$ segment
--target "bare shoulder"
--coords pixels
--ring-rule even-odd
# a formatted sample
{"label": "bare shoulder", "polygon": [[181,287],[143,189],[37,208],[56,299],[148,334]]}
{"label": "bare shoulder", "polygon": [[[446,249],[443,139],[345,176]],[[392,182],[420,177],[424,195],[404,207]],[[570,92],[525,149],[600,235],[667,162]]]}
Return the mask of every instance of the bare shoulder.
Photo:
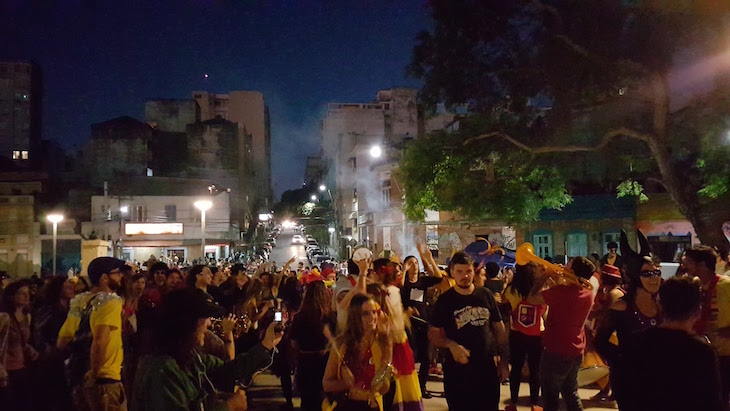
{"label": "bare shoulder", "polygon": [[610,309],[618,311],[626,311],[627,307],[626,301],[622,297],[625,295],[624,292],[618,289],[614,289],[609,293],[608,297],[608,301],[610,305]]}

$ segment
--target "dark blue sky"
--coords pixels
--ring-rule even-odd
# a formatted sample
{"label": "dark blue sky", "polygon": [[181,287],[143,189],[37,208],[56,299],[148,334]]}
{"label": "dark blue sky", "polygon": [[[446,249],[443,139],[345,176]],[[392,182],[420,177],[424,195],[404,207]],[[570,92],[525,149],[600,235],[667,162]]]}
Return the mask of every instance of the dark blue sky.
{"label": "dark blue sky", "polygon": [[42,66],[44,81],[44,138],[56,140],[69,150],[89,139],[90,125],[122,115],[143,119],[144,100],[151,98],[190,98],[193,90],[201,89],[220,93],[235,90],[255,90],[263,92],[271,113],[273,183],[276,194],[300,186],[306,155],[317,150],[319,127],[327,102],[372,101],[378,89],[401,85],[418,86],[418,82],[404,77],[404,69],[410,60],[415,35],[431,25],[425,0],[357,1],[334,0],[326,1],[161,0],[157,1],[0,0],[0,58],[32,59]]}

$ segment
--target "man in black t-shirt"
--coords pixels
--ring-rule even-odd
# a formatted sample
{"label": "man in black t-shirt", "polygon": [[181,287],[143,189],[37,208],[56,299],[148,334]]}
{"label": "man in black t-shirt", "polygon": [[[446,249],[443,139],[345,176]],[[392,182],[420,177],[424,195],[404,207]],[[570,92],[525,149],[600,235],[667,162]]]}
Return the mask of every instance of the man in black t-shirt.
{"label": "man in black t-shirt", "polygon": [[[508,348],[506,331],[492,293],[483,287],[476,287],[473,283],[474,273],[473,262],[467,254],[458,251],[452,258],[450,264],[451,277],[456,281],[455,286],[442,294],[436,302],[431,319],[429,338],[436,347],[448,349],[444,366],[444,386],[447,402],[451,411],[471,410],[476,409],[497,411],[500,395],[500,380],[506,379],[508,374]],[[497,367],[492,356],[495,351],[499,353],[501,358]]]}

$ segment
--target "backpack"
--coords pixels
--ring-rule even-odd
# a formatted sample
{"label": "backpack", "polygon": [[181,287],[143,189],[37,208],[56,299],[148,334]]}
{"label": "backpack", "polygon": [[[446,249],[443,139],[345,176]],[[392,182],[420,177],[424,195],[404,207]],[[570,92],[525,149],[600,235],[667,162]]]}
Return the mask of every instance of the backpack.
{"label": "backpack", "polygon": [[66,376],[69,387],[73,388],[79,385],[83,380],[86,373],[90,368],[90,352],[93,339],[90,323],[90,317],[93,310],[92,302],[98,296],[94,295],[87,303],[82,313],[80,322],[72,340],[69,344],[70,351],[70,355],[66,363]]}

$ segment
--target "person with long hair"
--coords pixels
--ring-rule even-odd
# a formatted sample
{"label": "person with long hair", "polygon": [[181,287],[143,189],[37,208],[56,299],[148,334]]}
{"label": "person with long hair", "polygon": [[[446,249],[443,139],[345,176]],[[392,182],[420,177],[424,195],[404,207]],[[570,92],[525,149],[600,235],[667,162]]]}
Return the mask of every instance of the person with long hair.
{"label": "person with long hair", "polygon": [[[635,252],[628,243],[626,233],[622,231],[620,240],[621,252],[625,262],[625,273],[629,280],[625,290],[615,288],[608,297],[613,301],[610,308],[599,325],[596,334],[596,348],[601,357],[606,359],[610,367],[610,378],[614,397],[621,409],[623,400],[622,393],[622,373],[620,359],[622,346],[626,345],[635,334],[661,324],[661,312],[657,297],[662,281],[660,268],[653,259],[648,241],[641,232],[637,230],[637,235],[640,247],[640,252]],[[618,346],[610,342],[611,336],[615,332],[618,339]]]}
{"label": "person with long hair", "polygon": [[261,301],[261,295],[263,288],[263,283],[257,278],[253,278],[249,283],[244,298],[238,302],[234,304],[233,312],[237,317],[246,316],[250,324],[246,333],[240,336],[236,344],[236,352],[245,352],[253,346],[259,341],[259,323],[264,317],[270,309],[274,308],[276,300],[271,300]]}
{"label": "person with long hair", "polygon": [[126,289],[122,311],[122,338],[124,354],[122,374],[122,378],[126,392],[132,392],[132,386],[139,356],[138,321],[137,313],[139,312],[140,300],[144,292],[146,284],[146,278],[140,274],[134,274],[126,285]]}
{"label": "person with long hair", "polygon": [[543,349],[542,338],[542,332],[545,330],[542,317],[545,311],[545,304],[533,304],[528,300],[535,282],[537,264],[531,262],[526,265],[517,265],[511,282],[503,292],[503,300],[509,303],[511,310],[509,339],[511,368],[510,377],[510,395],[511,403],[506,407],[506,411],[515,411],[518,398],[523,366],[526,359],[527,360],[529,371],[530,400],[533,411],[540,410],[539,403],[540,381],[539,366]]}
{"label": "person with long hair", "polygon": [[33,395],[31,389],[30,364],[38,358],[38,353],[30,344],[31,334],[30,293],[27,281],[17,281],[10,284],[4,288],[0,302],[0,405],[3,405],[2,409],[15,410],[26,408],[32,408]]}
{"label": "person with long hair", "polygon": [[64,360],[63,355],[56,347],[56,340],[59,332],[67,316],[70,306],[70,301],[74,296],[75,292],[73,280],[58,275],[47,279],[39,294],[40,304],[33,314],[31,326],[33,343],[40,355],[35,367],[34,379],[41,386],[46,387],[45,395],[37,397],[38,409],[47,410],[69,410],[73,407],[64,375]]}
{"label": "person with long hair", "polygon": [[[250,381],[255,373],[271,363],[274,348],[281,340],[281,333],[276,333],[274,325],[269,327],[263,340],[249,351],[238,355],[234,360],[225,362],[218,358],[200,351],[211,317],[222,316],[222,309],[206,294],[187,288],[170,292],[163,301],[160,313],[160,325],[156,332],[157,352],[141,360],[135,379],[131,408],[136,411],[226,409],[236,411],[243,411],[248,409],[244,389],[233,393],[236,381]],[[223,393],[229,393],[225,399]]]}
{"label": "person with long hair", "polygon": [[[346,394],[338,399],[337,409],[345,411],[367,411],[375,409],[382,409],[382,395],[390,389],[390,379],[386,376],[392,357],[392,344],[387,333],[379,325],[383,318],[378,306],[371,296],[358,294],[350,299],[344,332],[336,338],[330,352],[322,382],[325,393]],[[373,386],[373,379],[379,384]]]}
{"label": "person with long hair", "polygon": [[290,330],[291,342],[296,354],[296,366],[295,380],[300,392],[301,402],[301,409],[305,411],[319,411],[324,397],[322,382],[328,357],[328,340],[325,334],[325,327],[331,332],[336,329],[336,316],[331,306],[331,296],[323,281],[315,281],[307,285],[300,310],[294,315]]}

